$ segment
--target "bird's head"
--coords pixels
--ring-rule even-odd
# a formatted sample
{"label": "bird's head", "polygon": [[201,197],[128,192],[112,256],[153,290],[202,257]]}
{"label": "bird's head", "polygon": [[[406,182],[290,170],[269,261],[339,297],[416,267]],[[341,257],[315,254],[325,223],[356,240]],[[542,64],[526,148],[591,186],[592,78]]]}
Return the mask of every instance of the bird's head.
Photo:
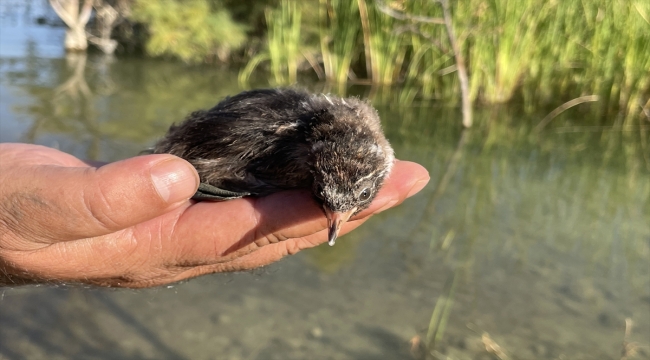
{"label": "bird's head", "polygon": [[330,246],[334,244],[342,225],[352,216],[367,208],[375,197],[392,167],[394,157],[393,152],[381,129],[377,113],[370,105],[355,98],[343,99],[326,97],[327,105],[313,124],[310,140],[313,179],[313,193],[321,202],[328,221],[328,237]]}

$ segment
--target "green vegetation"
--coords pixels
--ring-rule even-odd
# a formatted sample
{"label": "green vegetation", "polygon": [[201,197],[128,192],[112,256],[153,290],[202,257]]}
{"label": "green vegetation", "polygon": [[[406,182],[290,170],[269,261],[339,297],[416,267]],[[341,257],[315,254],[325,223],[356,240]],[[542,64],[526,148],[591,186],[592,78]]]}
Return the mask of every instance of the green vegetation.
{"label": "green vegetation", "polygon": [[[406,85],[418,91],[410,93],[407,99],[439,99],[455,101],[459,98],[454,58],[444,27],[434,20],[442,18],[442,9],[436,0],[353,0],[267,0],[261,3],[227,0],[159,0],[155,1],[135,0],[131,18],[146,25],[149,35],[146,48],[150,54],[175,56],[189,62],[218,60],[243,63],[239,81],[245,83],[257,73],[270,75],[272,85],[284,85],[316,77],[338,85],[339,90],[350,82],[389,85]],[[625,122],[641,118],[643,106],[650,112],[650,2],[640,0],[618,1],[604,0],[564,1],[522,0],[464,0],[452,3],[453,24],[470,76],[470,94],[472,102],[492,104],[516,100],[527,105],[530,110],[546,105],[554,107],[579,96],[598,95],[598,104],[588,105],[610,114],[627,114]],[[391,12],[393,16],[381,11],[379,5]]]}
{"label": "green vegetation", "polygon": [[[457,35],[470,72],[470,88],[473,102],[502,103],[518,98],[529,104],[545,104],[554,105],[584,95],[600,95],[600,109],[639,115],[650,94],[650,35],[650,3],[643,1],[590,0],[581,2],[552,2],[537,0],[514,1],[500,0],[466,0],[454,3],[453,20]],[[363,0],[347,2],[333,0],[304,1],[296,12],[308,12],[317,6],[319,13],[318,29],[314,30],[314,22],[303,22],[302,47],[311,49],[318,43],[321,51],[314,57],[320,59],[316,73],[324,73],[328,81],[343,83],[365,77],[370,83],[388,85],[405,83],[420,88],[419,97],[445,99],[458,98],[453,57],[443,26],[414,20],[399,20],[380,12],[374,2]],[[395,1],[385,4],[399,15],[441,18],[440,6],[433,0]],[[292,48],[298,40],[282,43],[272,40],[279,37],[275,32],[283,29],[288,33],[295,32],[295,26],[285,26],[283,16],[267,17],[269,32],[268,49],[284,46],[282,53],[297,53]],[[271,71],[277,81],[277,66],[272,64]],[[249,70],[242,78],[252,75]]]}
{"label": "green vegetation", "polygon": [[402,39],[403,35],[395,31],[398,21],[381,13],[370,1],[367,5],[365,0],[359,0],[361,21],[363,28],[363,38],[365,53],[367,75],[374,83],[383,84],[390,84],[395,82],[399,78],[406,53],[405,43]]}
{"label": "green vegetation", "polygon": [[152,1],[148,0],[136,0],[133,5],[131,19],[147,25],[149,36],[146,45],[147,52],[153,55],[168,55],[177,57],[188,62],[214,61],[216,59],[223,61],[227,60],[232,50],[239,48],[246,41],[245,27],[231,19],[229,12],[216,4],[206,0],[191,0],[187,1],[171,0]]}
{"label": "green vegetation", "polygon": [[242,72],[240,77],[241,81],[246,81],[254,69],[262,62],[266,60],[270,61],[272,74],[276,84],[296,83],[298,67],[301,55],[301,45],[300,36],[301,12],[295,1],[286,0],[282,0],[280,8],[275,10],[267,9],[265,16],[268,25],[267,38],[267,46],[265,50],[252,58]]}
{"label": "green vegetation", "polygon": [[[607,117],[595,107],[574,107],[556,117],[541,134],[533,130],[548,112],[523,112],[518,106],[476,107],[476,126],[462,133],[458,125],[458,109],[437,101],[418,99],[422,87],[403,88],[352,86],[343,94],[370,98],[381,114],[386,133],[400,158],[419,162],[429,169],[432,180],[420,195],[390,211],[377,215],[373,224],[367,223],[333,248],[319,247],[301,255],[303,260],[326,272],[340,271],[331,281],[339,284],[347,276],[385,281],[373,294],[398,295],[380,301],[390,303],[390,309],[408,314],[412,307],[420,305],[412,327],[418,331],[418,342],[430,353],[429,359],[495,358],[486,354],[460,358],[451,353],[463,338],[462,347],[472,349],[472,341],[486,331],[516,359],[556,358],[562,352],[570,359],[586,353],[614,354],[598,358],[617,358],[624,317],[632,317],[638,324],[638,338],[647,343],[647,300],[650,294],[650,125],[623,124],[619,117],[613,124],[602,124]],[[71,53],[67,59],[51,59],[36,52],[37,48],[24,60],[0,59],[2,78],[9,89],[10,121],[14,121],[21,129],[21,140],[49,145],[88,159],[115,160],[135,155],[167,130],[170,122],[179,121],[191,111],[212,106],[223,97],[243,90],[237,84],[237,72],[130,57],[112,63],[108,57]],[[598,324],[596,317],[604,312],[613,324],[594,327],[585,333],[583,324]],[[555,350],[541,357],[533,346],[537,341],[552,345]],[[313,91],[337,91],[336,83],[314,83]],[[556,337],[546,337],[546,329],[567,329]],[[309,291],[321,291],[333,283],[324,282]],[[521,328],[532,333],[523,337],[512,336]]]}
{"label": "green vegetation", "polygon": [[358,4],[356,1],[336,0],[319,0],[319,31],[320,49],[322,56],[322,64],[324,74],[329,81],[340,83],[345,83],[350,75],[351,71],[352,62],[356,54],[359,33],[361,29],[361,24],[358,20]]}

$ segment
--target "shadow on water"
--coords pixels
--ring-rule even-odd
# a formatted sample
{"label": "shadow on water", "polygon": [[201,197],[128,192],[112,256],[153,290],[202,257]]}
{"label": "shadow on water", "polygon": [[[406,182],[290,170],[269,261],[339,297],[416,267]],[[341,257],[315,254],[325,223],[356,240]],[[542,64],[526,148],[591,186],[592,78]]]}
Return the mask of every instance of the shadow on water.
{"label": "shadow on water", "polygon": [[[332,248],[326,246],[309,250],[254,273],[205,277],[163,289],[121,291],[74,288],[29,287],[2,290],[0,298],[0,358],[241,359],[499,359],[650,359],[650,161],[647,129],[623,127],[617,119],[602,119],[588,107],[571,109],[561,114],[540,132],[533,131],[548,111],[531,112],[512,107],[477,108],[475,128],[462,133],[456,106],[415,99],[411,90],[391,91],[358,87],[338,90],[372,98],[384,122],[385,131],[400,158],[419,162],[428,168],[433,180],[421,193],[396,209],[380,214]],[[30,142],[59,148],[82,158],[111,161],[135,155],[191,111],[212,106],[223,97],[241,91],[234,71],[145,59],[53,54],[38,34],[20,43],[8,42],[3,28],[1,41],[21,49],[3,48],[0,64],[0,140]]]}
{"label": "shadow on water", "polygon": [[[17,297],[21,300],[15,304],[8,298],[3,302],[13,304],[11,311],[4,311],[0,305],[0,321],[2,328],[0,339],[0,357],[11,359],[23,359],[28,353],[30,358],[43,358],[52,359],[67,358],[102,359],[168,359],[179,360],[184,358],[164,344],[157,335],[103,293],[72,288],[26,289],[15,290],[9,297]],[[140,349],[130,349],[122,337],[126,334],[149,346],[144,352]],[[102,312],[114,324],[110,332],[95,315]],[[115,337],[116,324],[123,330]],[[25,352],[26,346],[31,349]]]}

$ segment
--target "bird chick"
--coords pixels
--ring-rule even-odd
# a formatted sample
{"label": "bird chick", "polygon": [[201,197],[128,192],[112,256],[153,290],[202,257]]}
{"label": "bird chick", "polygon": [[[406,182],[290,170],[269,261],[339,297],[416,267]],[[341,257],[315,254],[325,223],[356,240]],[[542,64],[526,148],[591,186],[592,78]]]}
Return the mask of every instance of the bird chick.
{"label": "bird chick", "polygon": [[356,98],[341,98],[330,95],[313,94],[293,89],[264,89],[243,92],[225,99],[209,110],[192,112],[181,124],[171,126],[166,136],[155,145],[153,153],[169,153],[186,159],[197,169],[202,183],[194,198],[201,200],[225,200],[246,196],[263,196],[283,190],[299,188],[309,188],[322,207],[328,220],[328,238],[330,246],[334,244],[342,225],[352,216],[369,206],[391,169],[394,159],[393,150],[383,134],[377,112],[371,105]]}

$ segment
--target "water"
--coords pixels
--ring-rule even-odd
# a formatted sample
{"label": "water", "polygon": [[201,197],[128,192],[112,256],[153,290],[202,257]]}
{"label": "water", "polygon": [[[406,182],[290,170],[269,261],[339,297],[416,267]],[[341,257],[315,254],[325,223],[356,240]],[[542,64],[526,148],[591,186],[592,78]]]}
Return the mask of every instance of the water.
{"label": "water", "polygon": [[[514,108],[478,109],[475,129],[462,135],[457,110],[442,104],[399,102],[399,94],[376,93],[363,87],[351,92],[372,97],[381,114],[387,134],[400,158],[419,162],[428,168],[433,180],[419,195],[372,219],[355,232],[342,238],[335,247],[320,246],[251,273],[211,275],[173,286],[144,290],[89,289],[81,287],[24,287],[0,289],[0,359],[309,359],[423,359],[421,343],[431,340],[431,359],[620,359],[624,342],[635,345],[637,359],[650,359],[650,155],[647,130],[575,128],[589,121],[577,108],[562,115],[539,136],[531,130],[547,112],[526,113]],[[214,105],[221,97],[241,91],[234,71],[209,67],[188,67],[178,63],[132,58],[111,59],[98,55],[66,57],[60,48],[63,36],[62,28],[34,25],[20,12],[8,18],[5,10],[0,29],[0,141],[21,141],[53,146],[82,158],[111,161],[135,155],[190,111]],[[46,8],[29,9],[29,16],[48,15]]]}

